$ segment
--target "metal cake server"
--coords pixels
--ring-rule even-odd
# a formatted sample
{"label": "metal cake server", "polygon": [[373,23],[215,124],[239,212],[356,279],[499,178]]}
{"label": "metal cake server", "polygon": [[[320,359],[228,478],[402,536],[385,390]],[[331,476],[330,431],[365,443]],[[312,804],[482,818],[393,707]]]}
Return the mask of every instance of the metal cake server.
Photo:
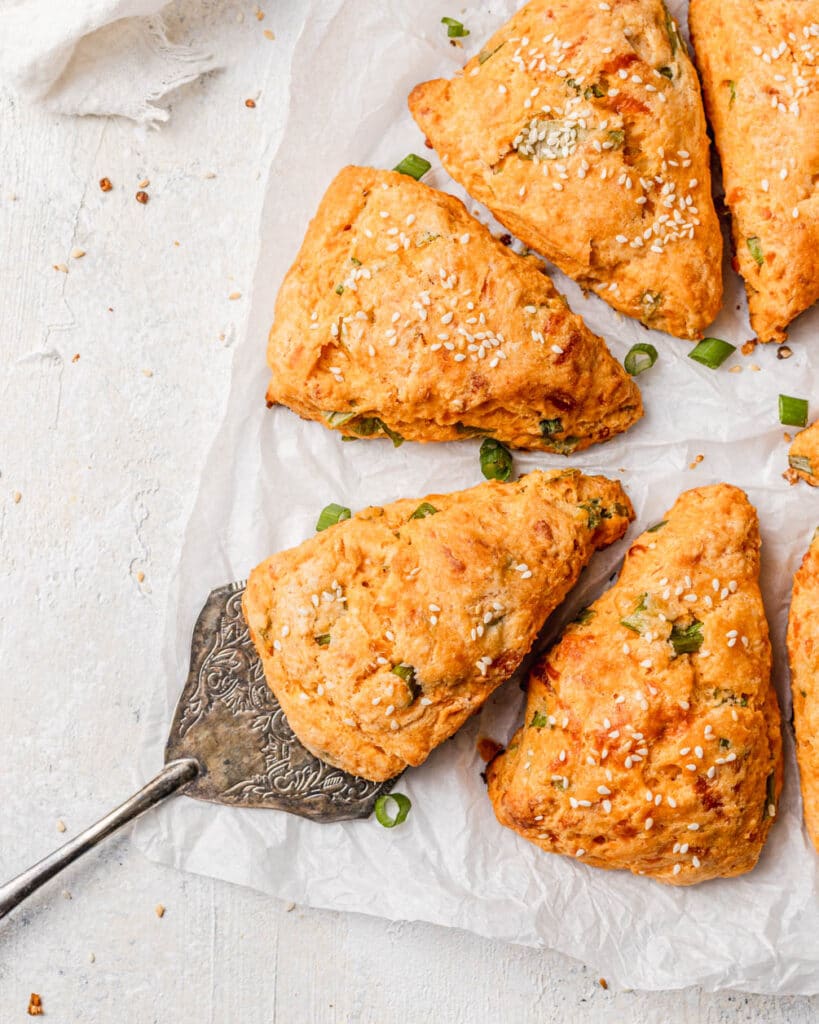
{"label": "metal cake server", "polygon": [[196,799],[235,806],[284,810],[322,823],[369,817],[380,794],[388,793],[396,779],[378,783],[352,776],[317,759],[301,745],[289,726],[280,705],[267,684],[240,608],[245,582],[227,584],[211,592],[194,626],[189,674],[175,712],[165,752],[165,767],[130,799],[22,874],[0,887],[0,920],[52,877],[111,834],[178,791]]}

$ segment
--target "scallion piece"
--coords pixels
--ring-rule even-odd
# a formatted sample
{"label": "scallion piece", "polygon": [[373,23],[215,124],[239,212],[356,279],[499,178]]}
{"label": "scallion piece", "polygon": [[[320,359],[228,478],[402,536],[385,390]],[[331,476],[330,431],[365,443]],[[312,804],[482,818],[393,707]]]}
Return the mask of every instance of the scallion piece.
{"label": "scallion piece", "polygon": [[336,503],[329,503],[321,512],[316,525],[316,532],[321,532],[331,526],[335,525],[339,522],[351,518],[351,510]]}
{"label": "scallion piece", "polygon": [[398,663],[390,670],[406,682],[414,681],[415,669],[411,666],[404,663]]}
{"label": "scallion piece", "polygon": [[411,515],[409,519],[422,519],[438,513],[440,509],[438,509],[430,503],[425,501],[421,503]]}
{"label": "scallion piece", "polygon": [[400,161],[400,163],[394,167],[395,171],[412,177],[417,181],[431,168],[431,163],[422,157],[412,153],[410,153]]}
{"label": "scallion piece", "polygon": [[737,347],[719,338],[703,338],[688,355],[692,359],[712,369],[720,367]]}
{"label": "scallion piece", "polygon": [[529,726],[540,729],[548,725],[548,717],[543,711],[535,711]]}
{"label": "scallion piece", "polygon": [[813,474],[812,465],[810,460],[807,456],[799,455],[789,455],[789,466],[796,471],[805,473],[812,476]]}
{"label": "scallion piece", "polygon": [[327,633],[325,634],[318,635],[314,637],[316,644],[323,647],[329,645],[331,641],[331,634]]}
{"label": "scallion piece", "polygon": [[781,424],[790,426],[803,427],[807,426],[808,416],[808,400],[780,394],[779,397],[779,416]]}
{"label": "scallion piece", "polygon": [[631,615],[620,620],[621,625],[635,633],[642,634],[645,630],[645,622],[642,613],[647,609],[648,593],[643,593],[640,598]]}
{"label": "scallion piece", "polygon": [[638,375],[651,368],[658,358],[658,353],[655,347],[648,343],[639,343],[632,346],[625,358],[624,362],[624,366],[626,370],[630,375],[634,376]]}
{"label": "scallion piece", "polygon": [[684,627],[673,625],[668,639],[677,655],[696,653],[703,644],[702,623],[698,619]]}
{"label": "scallion piece", "polygon": [[759,267],[765,263],[765,257],[761,247],[760,241],[757,236],[751,236],[746,238],[746,244],[753,258]]}
{"label": "scallion piece", "polygon": [[662,520],[648,528],[646,532],[653,533],[657,532],[663,527],[667,524],[668,520]]}
{"label": "scallion piece", "polygon": [[447,36],[450,38],[462,38],[468,36],[470,33],[460,21],[450,17],[443,17],[440,22],[447,26]]}
{"label": "scallion piece", "polygon": [[482,473],[486,479],[496,479],[502,481],[506,481],[510,478],[513,466],[513,459],[509,449],[500,442],[492,438],[485,438],[481,444],[480,453],[480,462]]}
{"label": "scallion piece", "polygon": [[563,431],[563,424],[560,418],[544,419],[539,422],[539,429],[542,437],[546,438],[550,438],[555,434]]}
{"label": "scallion piece", "polygon": [[[404,822],[408,815],[411,808],[411,801],[405,795],[398,793],[381,795],[376,801],[374,810],[376,818],[379,824],[386,828],[392,828]],[[396,808],[393,813],[392,804]]]}

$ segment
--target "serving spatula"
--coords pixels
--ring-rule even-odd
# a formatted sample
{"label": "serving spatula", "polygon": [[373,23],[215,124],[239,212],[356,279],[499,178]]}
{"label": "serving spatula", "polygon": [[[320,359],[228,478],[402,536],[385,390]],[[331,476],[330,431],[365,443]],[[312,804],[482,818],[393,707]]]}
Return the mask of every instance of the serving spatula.
{"label": "serving spatula", "polygon": [[295,737],[276,698],[269,689],[242,614],[241,603],[245,583],[240,581],[213,590],[199,615],[192,635],[190,671],[175,712],[165,751],[165,766],[154,778],[128,800],[48,856],[0,888],[0,919],[56,874],[108,836],[178,791],[196,799],[233,806],[284,810],[322,823],[369,817],[379,796],[390,791],[395,780],[377,783],[348,774],[317,759]]}

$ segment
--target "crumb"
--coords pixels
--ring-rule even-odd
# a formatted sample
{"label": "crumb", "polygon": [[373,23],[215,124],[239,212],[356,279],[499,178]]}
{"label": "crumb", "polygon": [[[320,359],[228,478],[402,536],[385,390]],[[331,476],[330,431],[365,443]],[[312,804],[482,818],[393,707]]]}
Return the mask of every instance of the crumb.
{"label": "crumb", "polygon": [[740,365],[734,365],[736,366],[732,366],[729,370],[730,373],[741,373],[743,369],[744,368]]}
{"label": "crumb", "polygon": [[178,247],[180,246],[180,242],[176,240],[174,240],[172,244],[174,245],[172,246]]}
{"label": "crumb", "polygon": [[107,177],[102,177],[99,181],[99,185],[100,189],[104,192],[109,192],[112,190],[113,186],[109,178]]}
{"label": "crumb", "polygon": [[792,435],[788,432],[786,430],[783,434],[783,438],[785,442],[790,443],[792,442]]}
{"label": "crumb", "polygon": [[229,300],[236,300],[240,298],[242,293],[238,291],[234,291],[228,295]]}
{"label": "crumb", "polygon": [[70,255],[71,259],[80,259],[86,255],[85,250],[76,247],[71,250]]}
{"label": "crumb", "polygon": [[746,356],[753,353],[758,343],[756,338],[747,340],[741,347],[741,353]]}
{"label": "crumb", "polygon": [[749,363],[749,369],[754,372],[760,372],[761,368],[759,365],[755,363],[751,363],[750,365]]}
{"label": "crumb", "polygon": [[490,761],[503,749],[502,746],[490,737],[480,736],[477,741],[476,748],[478,753],[482,760],[486,763]]}
{"label": "crumb", "polygon": [[68,273],[68,268],[66,264],[62,263],[58,264],[54,264],[53,267],[54,270],[65,273]]}
{"label": "crumb", "polygon": [[608,988],[608,984],[606,979],[605,978],[601,978],[600,977],[599,982],[600,987],[607,991]]}
{"label": "crumb", "polygon": [[89,958],[89,963],[95,963],[96,959],[95,955],[92,951],[89,955],[88,960]]}
{"label": "crumb", "polygon": [[72,363],[74,363],[78,362],[80,358],[80,354],[76,353],[72,358]]}
{"label": "crumb", "polygon": [[144,582],[145,578],[145,576],[144,572],[140,571],[139,571],[135,573],[136,580],[140,583]]}
{"label": "crumb", "polygon": [[296,907],[296,903],[294,902],[290,902],[284,910],[288,913],[292,912]]}
{"label": "crumb", "polygon": [[226,341],[226,336],[224,332],[220,332],[218,336],[218,340],[222,342]]}
{"label": "crumb", "polygon": [[162,918],[165,913],[165,909],[166,909],[164,905],[160,903],[155,908],[155,913],[158,918]]}
{"label": "crumb", "polygon": [[785,480],[791,485],[795,485],[799,481],[799,477],[796,471],[792,468],[788,468],[782,475]]}
{"label": "crumb", "polygon": [[207,180],[214,179],[217,177],[216,173],[211,171],[203,173],[203,178]]}
{"label": "crumb", "polygon": [[139,182],[137,187],[141,189],[145,189],[145,188],[149,187],[150,183],[149,179],[145,178]]}
{"label": "crumb", "polygon": [[792,349],[788,346],[783,344],[777,348],[776,355],[778,360],[784,360],[789,358],[793,355]]}
{"label": "crumb", "polygon": [[136,192],[135,197],[138,202],[144,205],[148,203],[150,197],[147,192],[141,190]]}
{"label": "crumb", "polygon": [[265,15],[263,11],[257,6],[254,7],[254,14],[256,19],[260,21],[264,19]]}
{"label": "crumb", "polygon": [[14,491],[12,497],[15,504],[19,504],[21,500],[22,496],[21,492],[17,491]]}
{"label": "crumb", "polygon": [[72,894],[67,890],[63,890],[62,893],[63,898],[67,900],[72,900]]}
{"label": "crumb", "polygon": [[151,378],[153,375],[153,371],[150,369],[143,369],[142,371],[143,375],[147,378]]}
{"label": "crumb", "polygon": [[60,818],[56,824],[57,831],[61,833],[66,833],[66,825]]}
{"label": "crumb", "polygon": [[256,101],[251,98],[249,98],[245,100],[245,106],[252,109],[256,107]]}
{"label": "crumb", "polygon": [[39,994],[33,992],[31,993],[27,1011],[28,1015],[33,1016],[43,1015],[44,1011],[42,1005],[42,1000]]}
{"label": "crumb", "polygon": [[692,462],[690,463],[689,468],[693,470],[701,463],[703,462],[704,458],[704,454],[698,454]]}
{"label": "crumb", "polygon": [[275,40],[275,35],[273,31],[269,29],[264,29],[263,33],[266,38],[270,40]]}

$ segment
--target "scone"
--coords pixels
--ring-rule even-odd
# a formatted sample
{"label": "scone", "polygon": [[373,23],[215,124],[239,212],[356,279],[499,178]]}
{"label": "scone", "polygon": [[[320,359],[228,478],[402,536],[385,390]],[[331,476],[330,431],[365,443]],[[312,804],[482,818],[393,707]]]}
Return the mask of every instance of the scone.
{"label": "scone", "polygon": [[705,102],[721,161],[726,201],[731,211],[736,263],[745,281],[752,328],[761,342],[785,340],[787,324],[819,298],[819,196],[814,185],[819,171],[819,81],[819,0],[690,0],[689,21],[697,60],[702,74]]}
{"label": "scone", "polygon": [[504,246],[455,199],[400,173],[348,166],[331,183],[278,296],[267,350],[272,376],[266,397],[350,437],[389,437],[394,441],[449,441],[484,433],[513,446],[570,453],[625,430],[643,414],[639,389],[597,336],[570,310],[535,258],[522,258]]}
{"label": "scone", "polygon": [[801,431],[794,437],[789,450],[789,467],[793,474],[813,486],[819,486],[819,419],[807,428]]}
{"label": "scone", "polygon": [[424,761],[432,750],[455,732],[516,669],[551,611],[561,602],[594,551],[622,537],[634,513],[619,483],[570,471],[545,473],[538,470],[513,483],[486,482],[469,490],[369,508],[304,542],[297,548],[274,555],[252,571],[243,600],[244,613],[270,685],[300,741],[320,759],[370,780],[385,780]]}
{"label": "scone", "polygon": [[679,886],[746,872],[755,866],[775,814],[782,780],[780,713],[771,680],[771,647],[758,583],[760,543],[757,515],[742,491],[725,484],[683,492],[663,521],[640,536],[628,551],[619,581],[578,617],[530,676],[524,725],[488,770],[489,794],[499,821],[547,851],[567,855],[597,867],[625,869]]}
{"label": "scone", "polygon": [[787,635],[797,749],[805,824],[815,848],[819,853],[819,529],[816,530],[810,547],[794,580]]}
{"label": "scone", "polygon": [[418,85],[409,98],[410,110],[452,176],[529,246],[616,308],[650,326],[684,338],[699,338],[720,308],[722,239],[711,196],[708,139],[697,77],[677,28],[660,0],[611,0],[606,4],[579,0],[532,0],[501,28],[453,80],[435,80]]}

